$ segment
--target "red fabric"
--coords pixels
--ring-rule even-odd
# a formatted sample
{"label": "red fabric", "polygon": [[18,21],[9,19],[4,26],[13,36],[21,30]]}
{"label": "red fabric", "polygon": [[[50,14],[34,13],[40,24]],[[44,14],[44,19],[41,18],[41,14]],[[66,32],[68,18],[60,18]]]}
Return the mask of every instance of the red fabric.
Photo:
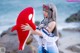
{"label": "red fabric", "polygon": [[43,4],[43,8],[46,8],[44,9],[49,10],[49,6]]}
{"label": "red fabric", "polygon": [[[28,18],[31,13],[33,15],[34,14],[34,9],[31,7],[27,7],[29,8],[25,8],[22,12],[21,11],[17,19],[16,24],[12,29],[12,31],[17,30],[19,42],[19,50],[23,50],[25,48],[22,46],[25,46],[25,43],[24,43],[26,39],[27,38],[28,38],[30,30],[29,32],[29,30],[25,31],[22,31],[21,26],[21,24],[26,24],[27,23],[35,30],[36,30],[36,26],[33,22],[31,18],[31,20],[28,19],[30,18]],[[33,17],[32,15],[32,19]]]}

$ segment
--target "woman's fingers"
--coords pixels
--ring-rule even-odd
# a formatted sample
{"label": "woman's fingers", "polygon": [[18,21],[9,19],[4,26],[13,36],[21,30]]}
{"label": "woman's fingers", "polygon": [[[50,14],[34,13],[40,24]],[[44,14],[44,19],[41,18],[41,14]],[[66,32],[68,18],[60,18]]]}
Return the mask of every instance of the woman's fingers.
{"label": "woman's fingers", "polygon": [[31,30],[31,28],[29,24],[27,23],[24,25],[23,23],[21,26],[22,31]]}
{"label": "woman's fingers", "polygon": [[27,22],[26,25],[29,25]]}
{"label": "woman's fingers", "polygon": [[25,27],[26,25],[21,24],[21,27]]}
{"label": "woman's fingers", "polygon": [[29,29],[29,26],[24,26],[26,27],[21,27],[21,29],[27,29],[25,30]]}
{"label": "woman's fingers", "polygon": [[27,31],[25,29],[21,31]]}
{"label": "woman's fingers", "polygon": [[21,28],[22,29],[24,29],[28,27],[28,25],[23,25],[22,23]]}
{"label": "woman's fingers", "polygon": [[26,23],[24,26],[22,23],[21,27],[22,31],[30,30],[30,28],[29,24]]}
{"label": "woman's fingers", "polygon": [[22,25],[21,28],[23,31],[25,29],[25,25]]}
{"label": "woman's fingers", "polygon": [[25,27],[21,27],[21,29],[25,29]]}

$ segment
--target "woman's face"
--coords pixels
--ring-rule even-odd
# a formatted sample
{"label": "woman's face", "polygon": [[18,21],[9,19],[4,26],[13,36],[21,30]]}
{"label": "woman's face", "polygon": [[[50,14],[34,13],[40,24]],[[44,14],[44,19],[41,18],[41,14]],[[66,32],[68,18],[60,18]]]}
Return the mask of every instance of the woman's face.
{"label": "woman's face", "polygon": [[43,10],[44,17],[47,18],[48,16],[48,12],[44,11]]}

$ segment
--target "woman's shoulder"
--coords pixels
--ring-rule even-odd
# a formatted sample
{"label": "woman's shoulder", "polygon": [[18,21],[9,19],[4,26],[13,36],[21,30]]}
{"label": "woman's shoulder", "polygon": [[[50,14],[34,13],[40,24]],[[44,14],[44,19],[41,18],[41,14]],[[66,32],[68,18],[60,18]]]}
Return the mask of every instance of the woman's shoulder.
{"label": "woman's shoulder", "polygon": [[51,21],[49,24],[52,25],[57,23],[55,21]]}

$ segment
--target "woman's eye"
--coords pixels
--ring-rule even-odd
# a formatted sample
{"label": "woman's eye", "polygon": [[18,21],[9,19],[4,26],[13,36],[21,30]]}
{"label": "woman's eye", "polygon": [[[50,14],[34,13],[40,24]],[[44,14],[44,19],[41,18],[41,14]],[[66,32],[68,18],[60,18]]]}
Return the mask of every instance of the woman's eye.
{"label": "woman's eye", "polygon": [[28,18],[29,18],[30,21],[32,17],[32,14],[30,14]]}

